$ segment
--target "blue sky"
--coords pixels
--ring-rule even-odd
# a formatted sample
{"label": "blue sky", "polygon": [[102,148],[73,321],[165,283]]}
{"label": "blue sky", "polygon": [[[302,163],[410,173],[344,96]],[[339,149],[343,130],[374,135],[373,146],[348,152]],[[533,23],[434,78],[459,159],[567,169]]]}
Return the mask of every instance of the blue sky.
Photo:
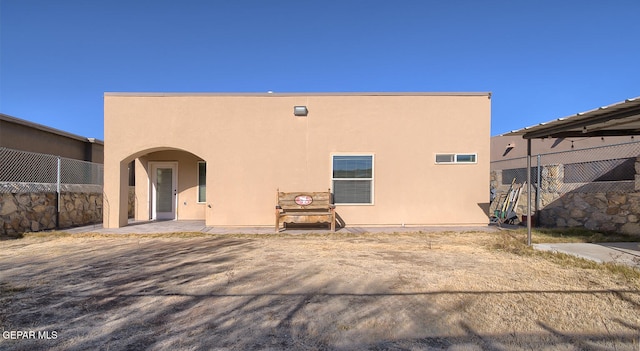
{"label": "blue sky", "polygon": [[380,91],[401,92],[492,92],[492,135],[607,105],[640,95],[640,19],[640,0],[529,0],[438,0],[317,0],[227,1],[208,0],[0,0],[0,112],[88,137],[103,139],[103,92],[361,92]]}

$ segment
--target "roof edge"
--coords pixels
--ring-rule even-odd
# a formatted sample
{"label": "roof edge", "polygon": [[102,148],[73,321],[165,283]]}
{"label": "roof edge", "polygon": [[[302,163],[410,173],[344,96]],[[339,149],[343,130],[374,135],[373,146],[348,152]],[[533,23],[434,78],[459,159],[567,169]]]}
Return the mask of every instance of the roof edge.
{"label": "roof edge", "polygon": [[129,96],[152,97],[166,97],[193,96],[253,96],[257,97],[270,96],[286,97],[287,96],[488,96],[490,99],[492,92],[272,92],[267,92],[177,92],[105,92],[103,96]]}
{"label": "roof edge", "polygon": [[549,127],[549,125],[553,126],[558,124],[567,120],[574,120],[577,118],[588,118],[599,115],[608,109],[619,107],[623,107],[625,105],[639,105],[638,101],[640,101],[640,96],[638,97],[628,98],[622,101],[599,107],[593,109],[567,116],[529,126],[499,134],[499,136],[521,136],[524,138],[526,134],[534,132]]}

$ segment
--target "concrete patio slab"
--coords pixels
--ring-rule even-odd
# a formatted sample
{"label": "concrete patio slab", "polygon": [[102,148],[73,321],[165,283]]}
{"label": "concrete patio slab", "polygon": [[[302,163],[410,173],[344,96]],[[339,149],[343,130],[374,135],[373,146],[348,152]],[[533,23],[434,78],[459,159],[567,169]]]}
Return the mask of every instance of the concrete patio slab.
{"label": "concrete patio slab", "polygon": [[618,243],[552,243],[534,244],[534,249],[544,251],[559,252],[590,260],[601,263],[608,262],[622,264],[640,268],[640,243],[636,242],[620,242]]}
{"label": "concrete patio slab", "polygon": [[[211,234],[274,234],[274,226],[221,227],[209,227],[205,226],[205,222],[201,220],[168,220],[166,221],[130,221],[128,226],[117,228],[103,228],[102,224],[65,229],[60,231],[71,233],[92,233],[115,234],[140,234],[163,233],[188,232],[199,232]],[[489,232],[498,231],[497,227],[488,225],[486,226],[436,226],[376,227],[351,227],[341,228],[336,231],[339,233],[391,233],[414,232],[420,231],[425,232],[471,232],[476,231]],[[317,228],[307,228],[303,229],[288,229],[281,233],[297,234],[320,233],[330,233],[329,229]]]}

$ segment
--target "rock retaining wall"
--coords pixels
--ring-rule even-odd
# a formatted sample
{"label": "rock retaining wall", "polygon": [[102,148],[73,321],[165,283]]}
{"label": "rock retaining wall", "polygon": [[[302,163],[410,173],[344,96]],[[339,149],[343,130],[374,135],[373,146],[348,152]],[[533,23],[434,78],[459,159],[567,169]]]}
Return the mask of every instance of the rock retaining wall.
{"label": "rock retaining wall", "polygon": [[[57,220],[56,207],[56,193],[0,193],[0,237],[18,237],[21,233],[55,229]],[[61,202],[59,218],[60,222],[59,228],[66,228],[102,222],[102,193],[95,193],[61,192]]]}
{"label": "rock retaining wall", "polygon": [[538,220],[541,225],[552,227],[584,227],[591,230],[598,230],[610,232],[617,232],[634,235],[640,235],[640,193],[636,192],[630,193],[611,192],[605,193],[582,193],[575,192],[565,194],[539,211]]}
{"label": "rock retaining wall", "polygon": [[135,216],[135,208],[136,204],[135,191],[135,186],[130,186],[128,190],[128,218],[134,218]]}
{"label": "rock retaining wall", "polygon": [[[534,214],[537,224],[542,226],[563,228],[570,227],[583,227],[588,229],[609,232],[617,232],[634,235],[640,235],[640,158],[635,165],[636,171],[635,181],[619,181],[614,184],[604,182],[582,183],[563,183],[564,175],[564,165],[547,165],[542,167],[541,172],[539,207],[538,213]],[[490,177],[491,186],[496,192],[498,199],[500,193],[506,193],[510,186],[502,184],[502,172],[493,170]],[[516,212],[520,219],[527,211],[527,192],[522,192]],[[536,188],[532,192],[532,214],[535,208]]]}
{"label": "rock retaining wall", "polygon": [[[56,209],[57,194],[54,185],[48,184],[24,183],[6,183],[0,183],[0,238],[8,238],[19,237],[21,233],[56,229],[57,214]],[[63,185],[61,189],[61,202],[59,218],[60,222],[59,229],[101,223],[103,218],[103,198],[102,187],[98,185]],[[129,187],[129,205],[128,212],[129,218],[133,218],[136,204],[135,195],[135,187]]]}
{"label": "rock retaining wall", "polygon": [[29,231],[38,231],[48,229],[52,229],[56,227],[56,193],[21,193],[17,194],[7,193],[0,193],[0,237],[17,237],[21,233]]}

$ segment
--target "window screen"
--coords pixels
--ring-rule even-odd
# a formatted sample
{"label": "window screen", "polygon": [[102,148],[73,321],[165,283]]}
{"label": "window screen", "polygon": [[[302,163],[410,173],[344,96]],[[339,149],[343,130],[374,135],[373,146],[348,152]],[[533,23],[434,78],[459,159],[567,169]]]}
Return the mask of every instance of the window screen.
{"label": "window screen", "polygon": [[462,154],[452,153],[450,154],[436,154],[435,159],[435,164],[467,163],[477,163],[477,154],[473,153],[469,154]]}
{"label": "window screen", "polygon": [[373,203],[372,191],[373,173],[373,155],[333,155],[333,167],[332,171],[333,179],[334,204],[369,204]]}

